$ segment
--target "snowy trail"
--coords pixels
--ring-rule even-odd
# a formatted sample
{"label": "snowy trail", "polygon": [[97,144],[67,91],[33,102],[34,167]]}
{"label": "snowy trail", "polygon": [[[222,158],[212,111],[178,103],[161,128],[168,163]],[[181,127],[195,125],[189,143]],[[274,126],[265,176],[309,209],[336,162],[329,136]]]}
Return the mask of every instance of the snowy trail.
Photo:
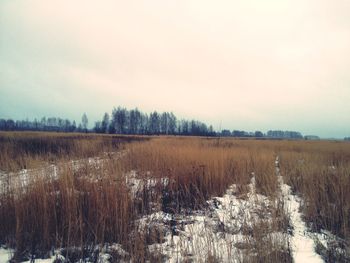
{"label": "snowy trail", "polygon": [[[246,198],[242,199],[236,196],[237,192],[236,185],[229,187],[225,195],[208,200],[209,210],[202,213],[198,212],[193,214],[176,218],[176,228],[170,229],[174,216],[161,212],[157,212],[139,219],[137,224],[142,228],[146,226],[154,226],[164,230],[166,234],[164,242],[149,245],[149,252],[161,252],[166,258],[167,262],[180,262],[187,259],[196,262],[202,262],[211,255],[221,262],[242,262],[247,252],[242,253],[249,246],[249,235],[243,233],[242,229],[252,227],[253,222],[258,222],[259,216],[263,212],[266,218],[265,223],[269,223],[270,217],[267,208],[270,202],[268,198],[256,193],[255,184],[255,176],[253,172]],[[304,262],[314,263],[319,262],[324,262],[320,255],[315,252],[315,242],[305,223],[302,219],[300,208],[301,199],[292,193],[291,187],[284,183],[279,167],[279,160],[277,156],[275,162],[277,179],[280,187],[280,197],[284,202],[286,212],[289,216],[293,232],[290,236],[290,244],[292,251],[292,257],[295,263]],[[151,187],[156,183],[152,180],[140,181],[133,171],[127,182],[135,192],[141,187]],[[0,262],[8,262],[14,251],[0,247]],[[53,262],[55,258],[53,257],[48,259],[35,261],[44,263]],[[57,166],[50,166],[53,175],[57,177]],[[101,159],[96,160],[91,158],[89,164],[100,164]],[[102,253],[100,262],[110,262]],[[275,232],[268,235],[279,237],[283,233]],[[80,161],[75,161],[73,167],[79,167]],[[168,183],[168,178],[164,178],[164,183]],[[175,229],[176,233],[171,233]]]}
{"label": "snowy trail", "polygon": [[39,175],[44,175],[48,179],[57,180],[60,174],[60,169],[66,165],[68,165],[75,171],[76,171],[87,165],[91,167],[99,167],[105,162],[111,159],[116,160],[122,157],[126,154],[126,151],[121,151],[117,152],[103,152],[100,156],[90,157],[84,159],[80,159],[72,160],[65,162],[63,161],[58,163],[52,164],[43,165],[42,167],[27,169],[23,169],[17,172],[5,172],[0,170],[0,193],[6,190],[9,185],[12,187],[24,187],[28,186],[31,177]]}
{"label": "snowy trail", "polygon": [[290,213],[290,220],[293,227],[293,235],[291,238],[292,249],[292,253],[295,263],[302,262],[307,262],[311,263],[324,262],[320,256],[315,251],[315,247],[314,240],[308,236],[309,233],[305,224],[301,217],[301,213],[299,212],[300,206],[300,202],[299,198],[291,194],[291,190],[290,187],[284,184],[282,187],[282,191],[285,198],[285,204],[288,209]]}
{"label": "snowy trail", "polygon": [[276,169],[276,173],[281,189],[281,193],[288,213],[290,217],[290,222],[293,228],[293,234],[291,238],[292,254],[295,263],[301,263],[305,262],[312,263],[324,262],[321,256],[315,252],[315,245],[314,241],[310,235],[305,223],[302,219],[302,216],[300,212],[300,198],[292,194],[291,187],[283,183],[283,178],[280,174],[279,165],[279,157],[277,156],[275,161]]}
{"label": "snowy trail", "polygon": [[[141,229],[147,227],[154,225],[163,226],[168,226],[170,221],[176,221],[174,235],[167,229],[164,243],[156,243],[149,246],[149,250],[152,252],[160,251],[165,257],[167,262],[182,262],[188,260],[195,262],[205,262],[208,258],[212,257],[219,262],[244,262],[247,258],[251,256],[253,261],[255,248],[250,231],[259,223],[263,223],[267,225],[271,223],[271,212],[268,207],[272,206],[268,197],[256,193],[254,172],[252,175],[251,181],[248,187],[249,190],[243,198],[237,197],[238,190],[236,185],[231,185],[222,197],[214,197],[207,201],[209,209],[201,212],[198,211],[191,215],[177,215],[173,216],[162,212],[158,212],[144,217],[137,222]],[[285,239],[284,233],[271,231],[265,234],[266,240],[274,240],[276,246],[278,243],[281,249],[287,249],[286,244],[280,241]]]}

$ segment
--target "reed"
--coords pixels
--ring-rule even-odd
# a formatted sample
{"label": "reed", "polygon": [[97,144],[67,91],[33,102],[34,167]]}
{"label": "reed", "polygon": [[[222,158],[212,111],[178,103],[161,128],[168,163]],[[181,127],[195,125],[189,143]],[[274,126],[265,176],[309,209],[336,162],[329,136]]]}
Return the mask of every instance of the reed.
{"label": "reed", "polygon": [[[161,262],[165,260],[160,251],[149,252],[148,245],[155,243],[161,243],[165,234],[162,229],[149,227],[141,231],[136,222],[147,214],[160,211],[174,215],[187,214],[206,209],[209,199],[224,195],[229,186],[236,184],[236,197],[245,198],[249,190],[248,185],[254,176],[256,194],[265,195],[272,205],[264,211],[270,215],[271,221],[264,220],[263,211],[261,218],[250,227],[248,242],[249,252],[243,262],[257,262],[261,259],[271,262],[291,262],[288,239],[267,234],[277,232],[288,232],[289,224],[283,202],[279,196],[279,188],[274,161],[279,156],[282,175],[295,192],[303,198],[303,215],[314,231],[328,230],[347,241],[349,236],[350,208],[349,204],[350,192],[350,143],[287,141],[249,140],[188,137],[152,137],[43,133],[0,133],[0,189],[0,243],[16,248],[15,260],[30,259],[30,255],[44,256],[53,248],[63,248],[68,258],[81,258],[87,253],[92,253],[97,245],[119,243],[127,252],[122,259],[140,262]],[[214,262],[221,257],[213,251],[207,251],[207,262]],[[115,255],[116,261],[121,260],[120,255]],[[262,257],[255,257],[256,253]],[[31,169],[19,171],[24,168]]]}

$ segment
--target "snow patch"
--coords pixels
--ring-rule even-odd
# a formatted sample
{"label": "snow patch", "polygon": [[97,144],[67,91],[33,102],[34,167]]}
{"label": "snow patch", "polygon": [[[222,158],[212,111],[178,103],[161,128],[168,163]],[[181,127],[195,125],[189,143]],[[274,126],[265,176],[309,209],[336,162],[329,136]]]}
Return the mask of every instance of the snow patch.
{"label": "snow patch", "polygon": [[293,229],[293,234],[291,238],[292,255],[295,263],[302,262],[307,262],[311,263],[324,262],[321,256],[315,252],[315,244],[314,239],[311,232],[309,232],[304,221],[302,220],[302,216],[300,211],[300,207],[301,199],[295,195],[292,194],[291,187],[283,183],[283,178],[280,174],[279,167],[279,157],[276,157],[275,166],[276,164],[276,172],[281,191],[282,197],[284,201],[286,212],[289,215],[290,223]]}
{"label": "snow patch", "polygon": [[12,249],[8,249],[6,248],[0,247],[0,262],[9,262],[9,260],[13,257],[14,251]]}
{"label": "snow patch", "polygon": [[[141,229],[148,227],[152,227],[152,225],[166,227],[167,229],[164,242],[149,245],[150,252],[160,252],[167,258],[167,262],[180,262],[186,260],[192,260],[195,262],[200,262],[205,261],[208,257],[213,257],[221,262],[242,262],[246,255],[246,250],[255,251],[251,246],[251,232],[254,224],[262,221],[269,224],[271,219],[271,215],[268,210],[272,203],[267,197],[255,193],[255,179],[253,176],[249,187],[250,191],[244,200],[235,196],[237,189],[236,185],[231,185],[223,197],[217,197],[213,198],[207,202],[209,207],[208,211],[196,211],[192,215],[174,214],[169,214],[162,212],[158,212],[142,218],[138,222]],[[277,243],[281,240],[288,238],[285,233],[275,233],[271,232],[265,237],[273,240]],[[284,249],[282,243],[280,248]]]}

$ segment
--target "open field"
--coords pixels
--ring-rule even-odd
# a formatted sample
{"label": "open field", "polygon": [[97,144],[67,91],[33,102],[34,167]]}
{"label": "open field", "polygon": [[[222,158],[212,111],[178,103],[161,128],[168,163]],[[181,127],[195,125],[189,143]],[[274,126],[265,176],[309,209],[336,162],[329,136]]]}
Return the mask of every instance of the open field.
{"label": "open field", "polygon": [[40,133],[0,133],[0,257],[0,261],[12,258],[16,262],[42,258],[49,262],[76,262],[83,259],[89,262],[306,262],[349,262],[350,255],[350,143],[327,141],[245,140],[227,138],[114,136],[108,135]]}

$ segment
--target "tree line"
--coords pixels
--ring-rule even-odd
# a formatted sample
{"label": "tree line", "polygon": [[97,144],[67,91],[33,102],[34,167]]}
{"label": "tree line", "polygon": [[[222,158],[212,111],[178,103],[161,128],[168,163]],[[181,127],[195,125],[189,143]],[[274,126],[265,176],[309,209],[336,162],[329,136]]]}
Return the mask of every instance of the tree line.
{"label": "tree line", "polygon": [[304,137],[300,132],[294,131],[271,130],[270,130],[266,133],[260,132],[262,131],[249,132],[241,130],[235,130],[231,131],[226,129],[221,131],[220,135],[222,136],[229,137],[247,137],[262,138],[266,138],[287,139],[303,139]]}
{"label": "tree line", "polygon": [[216,134],[212,126],[196,120],[179,119],[171,112],[166,112],[158,113],[156,110],[148,114],[136,109],[129,110],[123,107],[119,107],[113,109],[111,114],[105,113],[100,121],[95,122],[93,129],[88,129],[88,116],[84,113],[79,124],[74,121],[57,117],[45,117],[31,121],[27,119],[25,120],[0,119],[0,130],[5,131],[44,131],[67,132],[90,132],[116,134],[156,135],[180,135],[203,136],[215,136]]}
{"label": "tree line", "polygon": [[78,124],[74,121],[57,117],[51,117],[31,120],[19,120],[15,121],[11,119],[0,119],[0,130],[5,131],[44,131],[67,132],[89,132],[115,134],[146,135],[174,135],[197,136],[213,136],[236,137],[274,138],[301,139],[305,138],[300,132],[292,131],[270,130],[266,133],[260,131],[250,132],[239,130],[235,130],[231,131],[226,129],[219,131],[215,131],[212,126],[196,120],[179,119],[171,112],[160,112],[154,111],[148,114],[143,112],[136,108],[129,110],[124,107],[117,107],[112,110],[111,114],[106,112],[99,121],[95,122],[93,128],[88,129],[88,118],[85,112],[82,116],[80,124]]}
{"label": "tree line", "polygon": [[156,135],[181,135],[204,136],[215,136],[216,134],[212,126],[196,120],[191,120],[179,119],[171,112],[166,112],[158,113],[156,110],[148,114],[141,111],[136,108],[129,110],[123,107],[113,108],[111,116],[107,113],[104,114],[101,120],[96,122],[93,129],[96,133],[125,134]]}
{"label": "tree line", "polygon": [[71,132],[78,131],[79,125],[77,128],[76,122],[65,119],[54,117],[50,117],[48,118],[44,117],[39,120],[35,118],[33,121],[25,120],[19,120],[15,121],[11,119],[0,119],[0,130],[7,131],[48,131],[67,132]]}

